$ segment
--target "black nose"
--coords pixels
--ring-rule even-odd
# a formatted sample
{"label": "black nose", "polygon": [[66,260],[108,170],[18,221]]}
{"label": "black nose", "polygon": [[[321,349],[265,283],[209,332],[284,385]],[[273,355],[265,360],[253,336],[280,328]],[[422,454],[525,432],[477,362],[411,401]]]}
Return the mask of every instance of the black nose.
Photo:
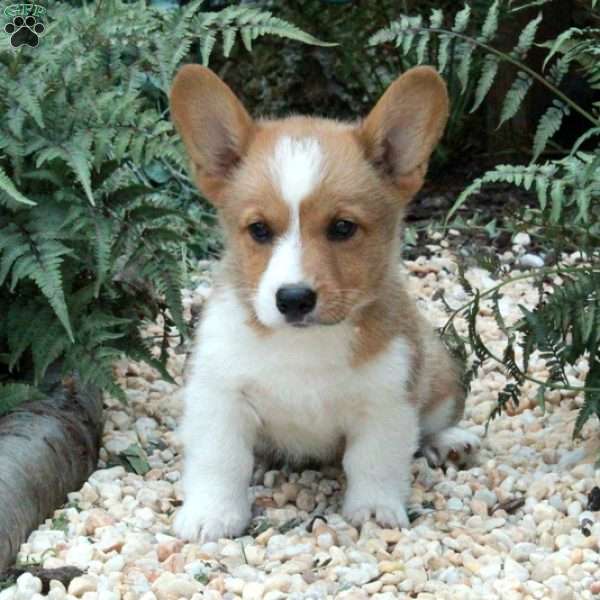
{"label": "black nose", "polygon": [[288,321],[295,321],[300,319],[314,309],[317,299],[317,294],[311,288],[304,286],[284,286],[279,289],[276,294],[276,304],[279,311],[284,315]]}

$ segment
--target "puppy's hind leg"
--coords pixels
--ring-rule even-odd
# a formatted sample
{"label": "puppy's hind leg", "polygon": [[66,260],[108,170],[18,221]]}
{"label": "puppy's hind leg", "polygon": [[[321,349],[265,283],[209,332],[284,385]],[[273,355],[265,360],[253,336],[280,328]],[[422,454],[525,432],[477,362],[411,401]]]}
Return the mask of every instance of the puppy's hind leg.
{"label": "puppy's hind leg", "polygon": [[442,398],[432,398],[433,402],[429,406],[425,406],[420,415],[420,454],[424,456],[432,467],[437,468],[451,462],[461,468],[471,463],[480,445],[480,440],[477,435],[457,425],[463,413],[464,405],[463,396],[459,392]]}

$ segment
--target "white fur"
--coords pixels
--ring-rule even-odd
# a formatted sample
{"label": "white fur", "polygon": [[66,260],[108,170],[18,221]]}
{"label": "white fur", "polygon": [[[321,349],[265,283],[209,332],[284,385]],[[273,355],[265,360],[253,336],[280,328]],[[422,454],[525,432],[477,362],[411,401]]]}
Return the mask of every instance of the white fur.
{"label": "white fur", "polygon": [[265,325],[273,328],[285,324],[285,318],[276,307],[276,293],[279,288],[285,285],[308,283],[302,269],[302,254],[299,221],[297,217],[292,219],[290,227],[284,236],[277,241],[267,267],[260,280],[254,303],[255,312],[259,320]]}
{"label": "white fur", "polygon": [[450,397],[449,399],[441,403],[432,411],[423,415],[421,421],[421,433],[422,437],[426,437],[448,427],[454,417],[456,399]]}
{"label": "white fur", "polygon": [[405,507],[410,488],[410,463],[418,442],[418,416],[416,407],[408,402],[405,391],[409,368],[409,350],[405,339],[398,338],[377,358],[358,368],[350,366],[350,353],[354,332],[350,324],[302,329],[280,328],[266,336],[258,334],[247,323],[247,315],[234,293],[225,289],[210,300],[198,333],[199,345],[193,359],[186,391],[182,434],[186,452],[183,482],[185,501],[175,520],[175,533],[187,539],[240,535],[251,517],[247,492],[253,468],[253,449],[264,439],[294,455],[324,458],[333,454],[342,440],[346,442],[344,461],[348,484],[343,511],[349,520],[358,524],[373,515],[388,526],[404,526],[408,524]]}
{"label": "white fur", "polygon": [[480,439],[476,434],[457,426],[451,426],[436,432],[427,438],[422,449],[424,455],[433,466],[439,466],[447,462],[451,452],[458,456],[456,461],[459,465],[469,462],[470,458],[478,449],[480,445]]}
{"label": "white fur", "polygon": [[273,155],[269,162],[269,173],[284,202],[288,205],[290,216],[288,229],[282,237],[276,241],[270,261],[260,280],[254,303],[255,311],[259,320],[268,327],[276,327],[286,322],[276,306],[275,295],[280,286],[309,283],[302,269],[302,250],[300,226],[300,204],[317,186],[322,176],[324,160],[319,142],[313,138],[295,138],[284,136],[276,143]]}
{"label": "white fur", "polygon": [[276,143],[273,155],[269,162],[270,173],[284,200],[297,214],[301,201],[313,191],[321,179],[324,165],[324,157],[318,140],[314,138],[295,138],[288,136],[282,136]]}

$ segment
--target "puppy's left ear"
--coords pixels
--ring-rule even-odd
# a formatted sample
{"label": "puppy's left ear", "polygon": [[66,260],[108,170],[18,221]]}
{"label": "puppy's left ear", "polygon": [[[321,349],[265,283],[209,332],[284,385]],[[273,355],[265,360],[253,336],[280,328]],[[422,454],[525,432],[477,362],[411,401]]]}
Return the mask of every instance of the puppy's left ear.
{"label": "puppy's left ear", "polygon": [[392,83],[360,126],[357,133],[369,160],[388,178],[408,200],[421,187],[431,153],[442,135],[448,116],[449,103],[446,85],[435,69],[423,66],[408,70]]}

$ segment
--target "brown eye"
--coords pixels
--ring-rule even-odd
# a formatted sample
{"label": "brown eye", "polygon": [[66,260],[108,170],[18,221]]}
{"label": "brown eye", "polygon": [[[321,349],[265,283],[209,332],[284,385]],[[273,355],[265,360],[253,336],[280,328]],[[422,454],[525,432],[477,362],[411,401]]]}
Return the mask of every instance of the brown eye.
{"label": "brown eye", "polygon": [[332,241],[343,241],[349,239],[354,235],[358,228],[357,224],[351,221],[341,219],[332,222],[328,227],[327,234],[328,239]]}
{"label": "brown eye", "polygon": [[256,222],[249,225],[248,229],[252,237],[255,241],[259,243],[264,244],[271,242],[273,238],[273,234],[271,230],[268,225],[263,222]]}

